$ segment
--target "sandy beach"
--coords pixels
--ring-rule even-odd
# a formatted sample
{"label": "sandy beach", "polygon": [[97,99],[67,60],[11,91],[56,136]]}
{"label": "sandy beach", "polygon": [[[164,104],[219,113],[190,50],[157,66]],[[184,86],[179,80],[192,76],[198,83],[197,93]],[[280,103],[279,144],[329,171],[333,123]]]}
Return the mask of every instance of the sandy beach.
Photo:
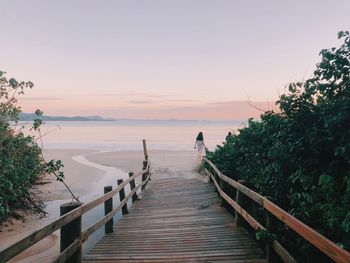
{"label": "sandy beach", "polygon": [[[193,171],[198,169],[199,163],[196,152],[192,151],[176,151],[154,150],[149,150],[149,156],[152,166],[153,172],[159,173],[163,173],[165,169],[171,173],[169,174],[176,173],[181,174],[185,176],[192,176]],[[140,171],[142,167],[142,162],[144,158],[143,152],[139,151],[122,151],[120,152],[111,152],[101,153],[89,155],[87,157],[88,160],[108,166],[112,166],[123,170],[127,172],[134,171]]]}
{"label": "sandy beach", "polygon": [[[104,183],[115,181],[115,185],[118,178],[126,178],[128,172],[136,172],[141,170],[144,157],[142,151],[129,151],[99,152],[95,150],[78,150],[52,149],[44,151],[47,159],[60,159],[64,164],[65,181],[75,195],[84,200],[84,202],[91,200],[102,194]],[[42,200],[48,204],[47,210],[51,213],[45,218],[39,218],[38,215],[26,214],[23,220],[19,221],[14,219],[12,223],[8,223],[1,229],[0,236],[0,249],[3,248],[27,235],[53,220],[59,216],[59,204],[71,200],[71,196],[62,183],[57,181],[52,177],[44,178],[51,183],[35,186],[34,190],[38,192]],[[150,150],[149,156],[153,173],[162,174],[168,173],[167,176],[178,175],[189,177],[194,176],[193,172],[197,170],[199,164],[195,151],[174,151]],[[59,254],[59,233],[55,232],[13,259],[9,262],[46,262]]]}

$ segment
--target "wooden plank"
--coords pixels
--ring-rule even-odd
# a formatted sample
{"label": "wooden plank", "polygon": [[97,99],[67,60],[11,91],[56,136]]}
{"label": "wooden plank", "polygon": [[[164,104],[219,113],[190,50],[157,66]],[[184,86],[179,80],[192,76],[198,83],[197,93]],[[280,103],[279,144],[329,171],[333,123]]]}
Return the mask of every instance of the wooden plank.
{"label": "wooden plank", "polygon": [[[117,262],[127,262],[129,263],[136,262],[140,263],[141,262],[162,263],[167,262],[178,262],[176,263],[182,262],[180,263],[189,262],[207,262],[228,263],[233,263],[231,262],[240,263],[260,263],[265,262],[264,259],[255,258],[251,259],[242,259],[238,258],[232,259],[231,257],[221,256],[217,256],[215,257],[209,257],[211,258],[206,257],[186,258],[186,261],[180,258],[170,258],[165,261],[163,260],[165,259],[153,259],[155,258],[149,259],[131,259],[119,258],[118,257]],[[106,259],[98,262],[108,263],[106,262],[111,262],[115,263],[116,262],[113,258],[113,260]],[[91,261],[85,261],[88,262],[93,262]]]}
{"label": "wooden plank", "polygon": [[112,191],[107,193],[100,197],[84,205],[84,213],[85,213],[90,210],[103,203],[107,200],[111,198],[115,195],[119,193],[119,191],[123,188],[133,180],[137,178],[137,177],[141,175],[141,172],[135,174],[131,177],[130,177]]}
{"label": "wooden plank", "polygon": [[49,224],[50,225],[45,226],[20,240],[9,246],[0,252],[0,262],[2,263],[6,262],[32,245],[36,243],[42,239],[56,231],[58,229],[82,215],[83,211],[83,206],[80,206],[56,220]]}
{"label": "wooden plank", "polygon": [[232,199],[227,195],[224,193],[222,192],[220,193],[223,197],[238,213],[250,224],[253,229],[257,231],[266,229],[256,220],[245,210],[240,206]]}
{"label": "wooden plank", "polygon": [[264,227],[256,220],[245,210],[240,206],[232,199],[225,193],[222,191],[220,187],[216,181],[214,176],[211,174],[212,181],[213,181],[219,193],[235,210],[236,211],[251,225],[251,227],[257,231],[261,230],[265,230],[265,227]]}
{"label": "wooden plank", "polygon": [[92,225],[90,226],[81,233],[81,237],[74,242],[62,252],[59,256],[57,260],[57,262],[65,262],[74,252],[78,250],[81,245],[87,240],[90,235],[107,223],[114,217],[116,213],[120,211],[122,208],[127,202],[136,192],[143,184],[140,184],[132,190],[123,200],[121,200],[120,204],[106,215],[102,218]]}
{"label": "wooden plank", "polygon": [[67,262],[68,259],[81,247],[83,242],[82,241],[81,239],[77,239],[63,251],[61,252],[59,256],[54,262],[59,263],[63,263]]}
{"label": "wooden plank", "polygon": [[144,138],[142,141],[143,145],[144,157],[147,162],[148,159],[148,154],[146,141]]}
{"label": "wooden plank", "polygon": [[205,158],[204,157],[204,161],[210,165],[220,178],[220,179],[224,181],[247,196],[251,199],[255,201],[257,203],[261,205],[263,204],[264,197],[260,195],[254,191],[236,181],[221,173],[211,161]]}
{"label": "wooden plank", "polygon": [[[322,252],[335,261],[341,263],[350,262],[350,253],[338,246],[333,242],[302,222],[279,207],[266,198],[228,177],[222,174],[212,162],[205,158],[203,160],[211,166],[211,167],[220,178],[259,204],[260,204],[268,211],[275,216],[281,221],[287,225],[302,237],[308,241]],[[280,255],[285,262],[294,262],[293,257],[277,242],[274,246],[274,250]],[[231,198],[231,204],[236,210],[240,209]],[[220,189],[213,175],[211,176],[218,191]],[[256,228],[258,225],[254,223],[248,215],[247,219],[251,221]]]}
{"label": "wooden plank", "polygon": [[99,262],[106,259],[118,259],[122,258],[135,259],[152,259],[150,258],[159,259],[163,259],[165,263],[168,259],[172,259],[176,258],[181,259],[186,262],[185,258],[194,258],[199,257],[203,258],[203,257],[207,258],[221,256],[230,256],[231,259],[241,259],[252,258],[263,258],[257,250],[254,254],[249,254],[251,251],[238,253],[236,251],[232,251],[223,252],[207,251],[209,252],[200,251],[196,253],[177,253],[176,255],[167,253],[161,254],[155,254],[155,251],[145,255],[134,255],[130,254],[118,255],[117,253],[108,255],[104,253],[92,255],[90,253],[84,257],[89,260],[94,259]]}
{"label": "wooden plank", "polygon": [[[28,236],[0,251],[0,262],[2,263],[7,261],[42,239],[46,237],[54,232],[58,229],[77,218],[88,211],[101,204],[112,197],[122,189],[126,185],[132,180],[133,180],[142,174],[138,173],[131,177],[118,187],[112,191],[76,209],[75,209],[47,225],[34,232]],[[142,185],[148,182],[149,176],[146,181]]]}
{"label": "wooden plank", "polygon": [[279,242],[275,240],[273,240],[271,245],[274,250],[280,257],[283,261],[283,262],[288,263],[295,263],[297,262],[294,258]]}
{"label": "wooden plank", "polygon": [[129,261],[140,262],[179,262],[200,261],[220,259],[230,262],[234,260],[238,262],[265,262],[264,255],[253,239],[242,229],[234,226],[233,219],[224,208],[219,206],[217,195],[213,194],[213,186],[197,179],[173,178],[157,179],[157,174],[154,174],[148,188],[144,191],[142,200],[136,203],[122,219],[115,225],[114,232],[107,235],[82,259],[87,262]]}
{"label": "wooden plank", "polygon": [[[266,229],[243,209],[233,200],[224,193],[219,186],[216,181],[214,176],[208,171],[208,176],[210,176],[212,181],[215,185],[218,190],[220,195],[224,195],[226,200],[235,210],[238,213],[249,223],[251,227],[257,231],[262,230],[266,230]],[[220,173],[219,177],[224,180],[229,184],[249,197],[259,204],[263,204],[265,198],[256,193],[243,185],[235,181]],[[283,261],[288,263],[292,263],[296,262],[294,258],[290,254],[278,241],[274,240],[272,243],[272,247],[276,253],[280,256]]]}
{"label": "wooden plank", "polygon": [[346,263],[350,262],[350,253],[343,249],[339,247],[333,242],[323,236],[319,233],[302,222],[279,207],[267,199],[265,197],[263,205],[265,209],[275,216],[281,221],[287,225],[297,233],[308,241],[332,259],[337,262]]}
{"label": "wooden plank", "polygon": [[257,203],[261,205],[263,204],[264,197],[255,192],[242,184],[222,174],[220,174],[220,178],[224,181],[230,185],[234,187],[242,193]]}

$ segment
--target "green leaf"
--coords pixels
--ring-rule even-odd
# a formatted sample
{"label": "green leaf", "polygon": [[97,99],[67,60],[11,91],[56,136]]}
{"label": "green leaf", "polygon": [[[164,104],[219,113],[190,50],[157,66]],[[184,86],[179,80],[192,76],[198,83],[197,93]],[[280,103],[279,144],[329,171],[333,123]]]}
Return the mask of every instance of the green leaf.
{"label": "green leaf", "polygon": [[332,179],[329,175],[325,174],[322,174],[319,178],[319,185],[324,186],[328,184]]}
{"label": "green leaf", "polygon": [[334,156],[340,156],[344,154],[346,150],[345,147],[337,147],[334,152]]}
{"label": "green leaf", "polygon": [[13,78],[11,78],[10,80],[9,78],[9,83],[12,88],[16,88],[18,84],[17,80]]}
{"label": "green leaf", "polygon": [[43,111],[42,111],[39,109],[38,108],[35,112],[35,115],[39,116],[43,116]]}

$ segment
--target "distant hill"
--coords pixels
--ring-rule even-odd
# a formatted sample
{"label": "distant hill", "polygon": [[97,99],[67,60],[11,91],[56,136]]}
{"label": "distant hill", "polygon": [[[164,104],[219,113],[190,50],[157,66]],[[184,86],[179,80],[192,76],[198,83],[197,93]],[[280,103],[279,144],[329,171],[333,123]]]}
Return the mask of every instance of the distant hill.
{"label": "distant hill", "polygon": [[[239,125],[246,122],[246,120],[193,120],[171,119],[136,119],[120,118],[116,119],[112,118],[106,118],[99,116],[45,116],[40,117],[43,121],[113,121],[123,123],[132,122],[143,123],[147,124],[150,123],[182,123],[186,124],[187,123],[191,124],[195,123],[202,124],[202,123],[209,124],[225,123],[230,122]],[[32,121],[39,117],[34,114],[32,113],[20,113],[19,118],[20,116],[20,121]]]}
{"label": "distant hill", "polygon": [[[45,116],[45,115],[39,118],[43,120],[44,121],[111,121],[114,119],[99,117],[101,116],[74,116],[70,117],[64,116]],[[19,118],[20,116],[20,121],[31,121],[39,117],[34,114],[30,113],[20,113]]]}

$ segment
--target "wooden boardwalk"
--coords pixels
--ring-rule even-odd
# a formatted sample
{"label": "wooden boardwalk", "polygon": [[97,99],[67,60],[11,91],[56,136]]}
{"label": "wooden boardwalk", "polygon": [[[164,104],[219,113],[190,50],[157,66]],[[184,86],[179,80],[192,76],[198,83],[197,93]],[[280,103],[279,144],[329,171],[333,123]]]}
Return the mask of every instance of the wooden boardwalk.
{"label": "wooden boardwalk", "polygon": [[[196,163],[192,152],[178,154],[168,151],[166,159],[163,152],[153,159],[156,168],[151,180],[143,194],[142,200],[136,202],[128,214],[123,216],[114,228],[110,221],[121,209],[126,214],[125,204],[131,199],[135,199],[135,193],[144,187],[150,180],[150,167],[145,140],[143,140],[144,158],[142,171],[136,174],[130,173],[128,180],[118,180],[118,186],[110,191],[109,187],[105,187],[105,194],[87,203],[66,203],[60,206],[67,212],[51,223],[40,228],[0,251],[0,263],[4,263],[61,228],[61,239],[60,254],[54,262],[81,262],[82,246],[89,236],[104,225],[107,235],[83,258],[83,262],[222,262],[273,263],[282,261],[290,263],[297,262],[287,249],[277,238],[265,243],[266,257],[253,240],[240,226],[246,224],[256,231],[267,231],[274,233],[277,222],[282,223],[307,241],[335,262],[344,263],[350,262],[350,253],[299,220],[266,198],[245,186],[243,182],[236,181],[220,172],[218,168],[208,159],[203,159],[205,170],[213,183],[208,185],[195,170]],[[103,203],[105,207],[105,215],[87,228],[81,229],[81,219],[84,214]],[[249,198],[264,209],[266,218],[264,226],[245,210],[245,198]],[[233,224],[233,219],[224,208],[220,207],[218,199],[213,184],[220,198],[235,210],[237,226]],[[235,198],[228,195],[223,188],[224,185],[236,190]],[[111,206],[111,200],[117,194],[122,202],[115,207]],[[132,191],[125,196],[124,188],[129,184]]]}
{"label": "wooden boardwalk", "polygon": [[255,263],[266,262],[264,255],[255,242],[246,232],[243,228],[235,227],[233,217],[223,208],[219,206],[219,200],[212,184],[208,184],[199,178],[187,178],[183,176],[173,176],[169,177],[155,173],[143,194],[142,200],[136,202],[126,215],[114,226],[114,232],[105,236],[84,258],[82,262],[244,262]]}

